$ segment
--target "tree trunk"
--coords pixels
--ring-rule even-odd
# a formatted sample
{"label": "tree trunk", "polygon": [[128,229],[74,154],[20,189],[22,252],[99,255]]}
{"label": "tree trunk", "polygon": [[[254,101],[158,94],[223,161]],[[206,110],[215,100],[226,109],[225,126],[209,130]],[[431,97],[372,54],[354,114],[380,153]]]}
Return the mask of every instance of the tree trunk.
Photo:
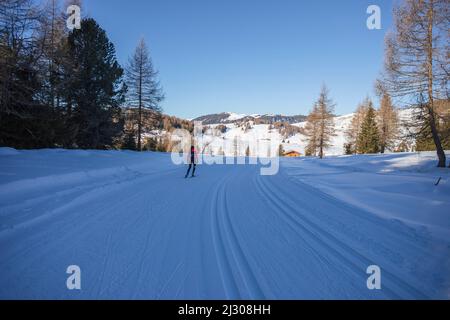
{"label": "tree trunk", "polygon": [[435,144],[439,161],[438,163],[438,167],[445,167],[446,165],[446,157],[441,142],[436,125],[434,110],[432,107],[428,107],[428,110],[430,118],[430,125],[432,133],[433,140]]}
{"label": "tree trunk", "polygon": [[141,151],[141,124],[142,114],[141,116],[142,109],[142,105],[140,101],[139,105],[138,120],[138,147],[137,145],[138,151]]}
{"label": "tree trunk", "polygon": [[321,116],[320,123],[319,141],[319,158],[322,159],[323,159],[323,148],[324,130],[324,121],[323,116],[324,118],[323,112],[320,112],[320,118]]}
{"label": "tree trunk", "polygon": [[427,48],[428,62],[427,60],[428,82],[428,98],[429,102],[427,107],[429,115],[430,126],[432,134],[433,140],[435,144],[439,161],[438,163],[438,167],[446,167],[446,158],[445,153],[443,149],[439,135],[436,124],[436,120],[434,110],[433,87],[433,18],[434,20],[433,11],[433,0],[430,0],[430,6],[428,10],[428,30],[427,39],[428,43]]}
{"label": "tree trunk", "polygon": [[323,159],[323,139],[321,138],[320,142],[319,151],[319,155],[320,159]]}
{"label": "tree trunk", "polygon": [[[383,154],[385,153],[387,137],[387,131],[388,131],[386,123],[386,119],[382,119],[381,121],[383,122],[381,133],[381,137],[380,149],[380,153]],[[384,117],[384,115],[381,116]]]}
{"label": "tree trunk", "polygon": [[142,61],[141,61],[140,65],[141,71],[140,69],[139,82],[139,103],[138,122],[138,145],[137,147],[139,152],[142,150],[141,145],[141,132],[142,112],[142,76],[143,78],[142,71]]}

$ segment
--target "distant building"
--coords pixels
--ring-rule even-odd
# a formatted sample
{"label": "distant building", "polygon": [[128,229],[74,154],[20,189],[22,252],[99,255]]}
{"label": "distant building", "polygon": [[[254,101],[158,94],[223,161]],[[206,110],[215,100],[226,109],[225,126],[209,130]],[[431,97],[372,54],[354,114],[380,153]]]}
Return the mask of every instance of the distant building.
{"label": "distant building", "polygon": [[302,156],[301,153],[300,153],[296,151],[288,151],[284,153],[283,156],[286,157],[300,157]]}

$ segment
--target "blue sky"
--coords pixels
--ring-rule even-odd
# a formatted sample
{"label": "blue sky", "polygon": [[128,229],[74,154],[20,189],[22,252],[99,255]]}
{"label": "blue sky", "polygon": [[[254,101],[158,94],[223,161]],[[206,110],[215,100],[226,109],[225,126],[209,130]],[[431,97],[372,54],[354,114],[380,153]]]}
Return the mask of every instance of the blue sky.
{"label": "blue sky", "polygon": [[[106,31],[116,47],[118,59],[124,66],[140,38],[144,37],[148,45],[166,95],[163,107],[165,113],[185,118],[225,111],[250,114],[259,113],[307,114],[317,97],[322,83],[326,83],[336,104],[336,113],[341,114],[352,112],[358,103],[367,95],[374,97],[373,84],[383,66],[384,37],[391,24],[392,0],[310,0],[128,0],[83,0],[83,14],[95,18]],[[371,3],[382,7],[382,30],[368,30],[366,26],[367,15],[366,10]]]}

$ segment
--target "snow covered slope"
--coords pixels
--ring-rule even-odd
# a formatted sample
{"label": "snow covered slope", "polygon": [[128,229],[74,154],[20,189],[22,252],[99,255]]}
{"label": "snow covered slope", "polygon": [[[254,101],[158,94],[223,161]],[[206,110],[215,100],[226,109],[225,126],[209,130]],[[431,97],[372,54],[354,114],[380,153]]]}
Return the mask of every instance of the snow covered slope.
{"label": "snow covered slope", "polygon": [[[335,135],[332,139],[330,147],[325,150],[325,155],[342,155],[344,152],[344,145],[346,141],[346,137],[345,134],[349,127],[354,116],[353,112],[352,114],[347,115],[335,117],[334,119],[335,129]],[[288,141],[298,141],[298,145],[293,148],[295,150],[300,152],[304,154],[307,145],[306,136],[301,134],[294,138]],[[299,127],[304,128],[307,122],[300,122],[302,123],[293,124]]]}
{"label": "snow covered slope", "polygon": [[[247,141],[255,145],[256,141],[260,143],[268,139],[271,132],[275,132],[277,140],[279,140],[285,151],[297,151],[304,155],[307,142],[306,137],[300,133],[295,133],[291,135],[281,134],[279,129],[273,128],[272,124],[277,121],[285,121],[289,122],[290,118],[286,116],[278,116],[269,121],[269,124],[261,124],[255,123],[255,119],[262,116],[249,116],[231,113],[224,113],[216,115],[212,115],[198,118],[198,120],[203,120],[209,127],[216,128],[220,126],[226,126],[227,131],[219,136],[225,141],[212,144],[214,154],[223,153],[228,156],[233,156],[235,151],[233,142],[236,136],[242,141]],[[346,138],[345,134],[351,123],[354,113],[346,115],[335,117],[335,123],[336,135],[332,139],[331,146],[324,151],[327,156],[334,155],[343,155]],[[412,109],[399,109],[400,128],[399,137],[397,142],[397,146],[404,140],[411,149],[414,144],[412,140],[405,137],[408,132],[405,126],[406,122],[410,121],[412,116]],[[253,153],[252,156],[267,156],[268,151],[264,149],[262,151]],[[306,122],[299,122],[290,124],[300,128],[304,128]],[[247,148],[243,147],[239,150],[238,154],[244,156]],[[221,120],[214,123],[214,120]],[[221,146],[225,143],[225,147]]]}
{"label": "snow covered slope", "polygon": [[[280,173],[274,176],[260,176],[257,165],[199,165],[197,178],[183,179],[186,167],[174,166],[168,154],[101,151],[78,151],[56,150],[22,151],[0,148],[0,298],[64,299],[214,299],[231,298],[303,299],[318,298],[389,299],[450,298],[450,177],[447,169],[435,169],[435,156],[431,153],[375,156],[333,157],[320,161],[316,159],[282,159]],[[381,268],[382,290],[368,290],[366,269],[369,265],[377,265]],[[81,269],[81,290],[67,290],[68,265],[78,265]],[[442,177],[439,186],[434,185],[438,177]]]}

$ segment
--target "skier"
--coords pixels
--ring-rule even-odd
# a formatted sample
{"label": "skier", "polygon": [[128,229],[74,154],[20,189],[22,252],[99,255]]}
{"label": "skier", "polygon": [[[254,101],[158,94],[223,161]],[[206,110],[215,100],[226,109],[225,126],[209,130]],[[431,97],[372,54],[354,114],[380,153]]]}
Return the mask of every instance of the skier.
{"label": "skier", "polygon": [[193,168],[192,177],[195,177],[195,173],[196,167],[197,161],[198,163],[197,153],[194,146],[192,144],[190,151],[190,156],[188,159],[189,165],[185,178],[187,178],[191,169],[192,166]]}

